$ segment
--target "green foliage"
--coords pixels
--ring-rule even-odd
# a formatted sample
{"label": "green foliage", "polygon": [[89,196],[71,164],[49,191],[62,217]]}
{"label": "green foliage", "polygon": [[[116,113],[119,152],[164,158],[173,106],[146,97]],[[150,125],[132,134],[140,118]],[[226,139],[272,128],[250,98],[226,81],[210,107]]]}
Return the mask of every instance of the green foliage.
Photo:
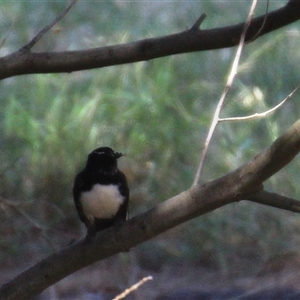
{"label": "green foliage", "polygon": [[[99,146],[108,145],[126,154],[122,161],[122,167],[130,181],[132,200],[132,214],[143,211],[189,187],[193,180],[202,147],[214,109],[222,91],[234,53],[234,49],[190,54],[163,58],[152,61],[71,74],[24,76],[4,81],[1,86],[1,127],[0,132],[1,148],[1,197],[26,201],[33,206],[42,200],[54,207],[49,214],[48,209],[42,214],[51,224],[60,221],[67,215],[76,218],[70,192],[74,176],[84,165],[87,153]],[[245,243],[250,247],[248,257],[254,248],[266,253],[272,249],[281,250],[298,245],[295,239],[287,240],[287,231],[297,232],[299,225],[297,216],[252,204],[234,204],[197,219],[183,227],[187,231],[178,233],[178,251],[194,260],[213,255],[224,267],[233,258],[232,247],[242,255]],[[269,35],[247,46],[245,51],[237,80],[227,100],[222,116],[243,116],[266,110],[279,102],[299,83],[297,66],[299,41],[292,38],[284,29],[275,34]],[[62,32],[56,36],[51,33],[38,44],[38,50],[46,50],[51,40],[51,50],[67,45],[70,49],[84,48],[124,42],[147,36],[156,36],[162,34],[159,21],[163,19],[163,15],[158,13],[152,29],[146,20],[155,16],[154,12],[161,10],[159,4],[148,13],[139,6],[134,9],[133,4],[103,3],[82,3],[64,19]],[[293,99],[281,110],[269,118],[242,123],[222,123],[218,128],[205,164],[204,181],[214,179],[239,166],[267,146],[299,116],[299,105]],[[298,165],[296,161],[269,181],[269,189],[296,197],[298,191],[297,172]],[[43,26],[41,17],[37,23],[22,18],[14,26],[18,39],[7,42],[1,50],[14,48],[28,42],[29,30],[37,31]],[[21,16],[26,11],[30,14],[36,13],[32,8],[36,6],[45,12],[46,6],[51,12],[49,20],[62,9],[61,3],[52,3],[42,6],[27,1],[14,7],[12,15]],[[194,14],[195,2],[185,9],[186,18],[179,20],[170,16],[165,21],[164,33],[184,30],[183,23],[198,18]],[[202,7],[209,16],[210,27],[224,21],[222,17],[214,17],[212,12],[217,10],[216,4],[205,2]],[[245,11],[244,3],[224,4]],[[11,7],[5,6],[0,10],[3,15]],[[166,248],[175,247],[171,238]],[[83,33],[80,37],[72,36],[74,32]],[[182,15],[172,6],[175,15]],[[57,44],[60,39],[64,41],[62,45]],[[41,216],[33,215],[42,222]],[[142,18],[136,13],[139,8]],[[99,38],[99,32],[106,36]]]}

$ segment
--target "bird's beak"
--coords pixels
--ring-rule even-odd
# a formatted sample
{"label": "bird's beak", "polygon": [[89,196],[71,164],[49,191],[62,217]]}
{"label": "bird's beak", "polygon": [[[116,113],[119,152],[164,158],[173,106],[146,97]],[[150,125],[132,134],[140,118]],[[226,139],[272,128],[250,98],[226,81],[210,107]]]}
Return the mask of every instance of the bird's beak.
{"label": "bird's beak", "polygon": [[123,154],[119,152],[115,152],[114,155],[116,159],[117,157],[117,159],[125,155],[123,155]]}

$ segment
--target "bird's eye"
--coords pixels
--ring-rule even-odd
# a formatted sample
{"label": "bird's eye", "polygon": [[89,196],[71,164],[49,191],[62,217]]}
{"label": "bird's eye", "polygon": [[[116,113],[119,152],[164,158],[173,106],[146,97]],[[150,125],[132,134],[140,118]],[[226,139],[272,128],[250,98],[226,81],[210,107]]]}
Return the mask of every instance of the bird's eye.
{"label": "bird's eye", "polygon": [[96,154],[102,155],[106,153],[104,152],[96,152]]}

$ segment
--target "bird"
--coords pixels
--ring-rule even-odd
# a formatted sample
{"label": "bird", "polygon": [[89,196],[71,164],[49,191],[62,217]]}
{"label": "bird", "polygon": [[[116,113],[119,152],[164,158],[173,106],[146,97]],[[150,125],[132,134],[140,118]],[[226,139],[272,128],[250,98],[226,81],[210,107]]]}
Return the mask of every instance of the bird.
{"label": "bird", "polygon": [[88,156],[85,168],[75,176],[73,188],[73,196],[75,204],[80,220],[84,223],[87,228],[87,237],[93,237],[97,232],[123,222],[128,218],[129,189],[126,177],[118,168],[117,161],[124,154],[114,151],[109,147],[104,147],[100,147],[92,151]]}

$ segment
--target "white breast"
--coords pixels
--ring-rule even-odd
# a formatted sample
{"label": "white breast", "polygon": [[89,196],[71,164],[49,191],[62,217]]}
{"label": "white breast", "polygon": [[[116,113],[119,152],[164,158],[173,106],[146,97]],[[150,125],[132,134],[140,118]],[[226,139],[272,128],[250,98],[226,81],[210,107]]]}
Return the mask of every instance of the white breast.
{"label": "white breast", "polygon": [[91,191],[83,192],[80,199],[82,205],[83,211],[87,218],[112,218],[117,212],[120,206],[124,202],[124,197],[120,194],[118,190],[118,186],[114,185],[105,185],[95,184]]}

